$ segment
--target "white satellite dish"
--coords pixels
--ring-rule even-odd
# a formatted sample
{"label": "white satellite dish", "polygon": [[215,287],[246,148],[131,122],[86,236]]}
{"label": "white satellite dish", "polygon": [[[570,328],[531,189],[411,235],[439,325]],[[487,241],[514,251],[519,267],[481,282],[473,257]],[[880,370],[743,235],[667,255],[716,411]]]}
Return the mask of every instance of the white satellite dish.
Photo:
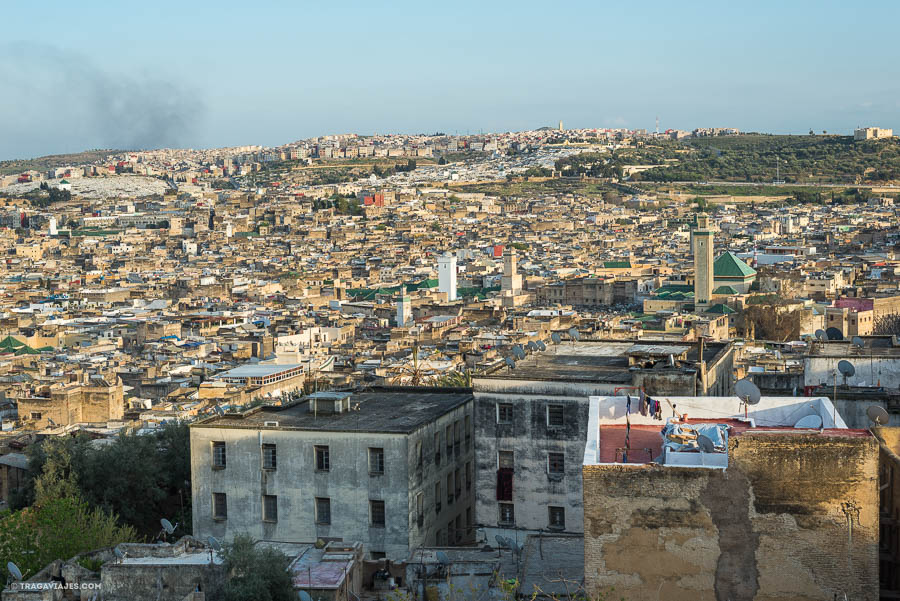
{"label": "white satellite dish", "polygon": [[867,416],[875,425],[886,425],[889,421],[889,415],[883,407],[879,405],[872,405],[867,410]]}
{"label": "white satellite dish", "polygon": [[710,438],[702,434],[698,436],[697,441],[698,446],[702,452],[707,453],[711,453],[715,452],[715,446],[713,442]]}
{"label": "white satellite dish", "polygon": [[813,414],[803,417],[794,424],[794,428],[801,429],[817,429],[823,426],[823,419],[818,415]]}
{"label": "white satellite dish", "polygon": [[741,379],[735,385],[735,393],[745,404],[750,405],[758,404],[761,398],[761,393],[758,387],[751,381],[747,379]]}
{"label": "white satellite dish", "polygon": [[160,521],[161,526],[166,533],[171,535],[174,531],[177,526],[173,525],[170,521],[163,517]]}
{"label": "white satellite dish", "polygon": [[7,569],[10,574],[14,580],[19,581],[23,580],[23,576],[17,565],[11,561],[7,563]]}

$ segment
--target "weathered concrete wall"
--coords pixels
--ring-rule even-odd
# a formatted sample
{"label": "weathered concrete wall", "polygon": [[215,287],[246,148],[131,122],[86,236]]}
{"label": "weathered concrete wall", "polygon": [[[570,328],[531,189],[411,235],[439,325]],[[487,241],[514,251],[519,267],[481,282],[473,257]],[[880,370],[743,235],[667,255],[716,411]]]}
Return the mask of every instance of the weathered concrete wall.
{"label": "weathered concrete wall", "polygon": [[[539,396],[490,394],[476,392],[475,408],[476,472],[476,523],[482,528],[487,542],[493,543],[496,534],[516,538],[516,531],[499,525],[499,503],[496,498],[498,451],[514,451],[513,501],[518,541],[522,541],[525,533],[549,529],[549,505],[565,507],[565,532],[579,533],[583,532],[582,485],[581,468],[587,431],[589,399],[544,395]],[[548,455],[551,451],[565,453],[563,477],[551,477],[548,473]],[[564,409],[564,427],[547,427],[547,405],[562,405]],[[512,403],[513,418],[510,424],[497,423],[497,407],[498,403]]]}
{"label": "weathered concrete wall", "polygon": [[664,599],[668,601],[715,599],[722,601],[829,600],[846,593],[851,600],[878,600],[878,449],[874,437],[762,434],[733,437],[729,442],[729,468],[725,470],[662,467],[653,465],[588,465],[584,467],[585,531],[585,578],[588,592],[615,588],[614,596],[629,600]]}
{"label": "weathered concrete wall", "polygon": [[101,572],[101,588],[104,601],[133,601],[141,599],[153,599],[159,601],[181,601],[198,587],[205,593],[206,599],[221,599],[225,574],[221,565],[178,564],[161,565],[117,564],[111,563],[105,565]]}
{"label": "weathered concrete wall", "polygon": [[843,384],[843,377],[837,370],[837,365],[840,360],[845,359],[851,362],[855,368],[855,375],[846,379],[849,385],[864,385],[874,386],[879,385],[883,387],[896,390],[900,385],[900,356],[869,356],[864,354],[843,357],[837,356],[816,356],[804,358],[805,386],[812,386],[822,384],[833,385],[836,371],[838,384]]}

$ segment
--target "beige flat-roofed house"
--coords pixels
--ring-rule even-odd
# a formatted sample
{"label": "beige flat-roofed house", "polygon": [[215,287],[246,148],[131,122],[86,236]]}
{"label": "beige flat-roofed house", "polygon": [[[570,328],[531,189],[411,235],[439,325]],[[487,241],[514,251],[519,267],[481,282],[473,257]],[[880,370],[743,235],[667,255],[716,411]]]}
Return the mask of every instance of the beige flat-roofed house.
{"label": "beige flat-roofed house", "polygon": [[892,138],[893,136],[893,130],[889,128],[871,127],[866,127],[864,128],[858,128],[854,130],[854,140],[859,141],[864,140]]}

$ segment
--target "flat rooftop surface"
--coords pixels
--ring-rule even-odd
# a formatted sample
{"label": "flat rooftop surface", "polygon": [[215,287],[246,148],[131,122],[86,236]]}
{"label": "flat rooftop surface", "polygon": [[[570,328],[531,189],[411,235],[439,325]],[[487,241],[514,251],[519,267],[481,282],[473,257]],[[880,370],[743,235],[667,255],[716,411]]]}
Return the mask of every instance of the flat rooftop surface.
{"label": "flat rooftop surface", "polygon": [[317,431],[355,431],[397,433],[409,433],[473,399],[472,393],[467,389],[411,388],[402,389],[398,387],[350,394],[349,401],[351,410],[340,413],[312,413],[307,398],[286,407],[265,407],[247,414],[230,414],[212,417],[197,423],[192,427],[213,427],[254,428],[267,427],[264,422],[278,422],[277,428]]}
{"label": "flat rooftop surface", "polygon": [[[630,383],[629,364],[629,354],[634,353],[643,356],[650,354],[661,356],[671,354],[677,356],[686,352],[686,362],[695,363],[699,362],[699,346],[682,343],[667,343],[663,341],[640,342],[628,341],[581,341],[562,343],[558,345],[548,344],[546,351],[533,353],[524,359],[516,362],[516,367],[512,370],[504,369],[489,376],[477,376],[481,378],[559,380],[590,382]],[[704,347],[704,362],[714,360],[726,345],[719,343],[707,343]],[[680,367],[673,370],[680,371]]]}
{"label": "flat rooftop surface", "polygon": [[245,365],[234,368],[218,374],[215,377],[219,378],[224,377],[263,377],[283,372],[301,366],[301,364],[254,364],[252,365]]}

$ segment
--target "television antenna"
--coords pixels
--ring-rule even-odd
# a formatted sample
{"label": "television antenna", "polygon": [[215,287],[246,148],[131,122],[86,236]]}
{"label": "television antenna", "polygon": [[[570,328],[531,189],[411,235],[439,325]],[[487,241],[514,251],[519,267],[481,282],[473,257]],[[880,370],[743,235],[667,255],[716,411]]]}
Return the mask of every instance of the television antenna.
{"label": "television antenna", "polygon": [[746,419],[748,415],[748,406],[759,404],[761,397],[761,393],[758,387],[751,381],[747,379],[741,379],[735,385],[735,393],[740,398],[744,408]]}
{"label": "television antenna", "polygon": [[844,386],[847,386],[847,379],[855,374],[855,368],[852,363],[846,360],[842,360],[838,362],[837,367],[838,371],[842,374],[844,382]]}
{"label": "television antenna", "polygon": [[839,341],[843,340],[843,335],[840,330],[834,327],[830,327],[826,329],[826,333],[828,340]]}
{"label": "television antenna", "polygon": [[871,421],[876,425],[886,425],[889,421],[889,415],[883,407],[879,405],[873,405],[868,408],[866,412],[869,419]]}
{"label": "television antenna", "polygon": [[801,429],[819,429],[824,424],[821,416],[813,414],[803,417],[794,424],[794,428]]}
{"label": "television antenna", "polygon": [[20,581],[24,578],[21,571],[16,564],[11,561],[7,562],[7,569],[9,573],[13,580]]}
{"label": "television antenna", "polygon": [[163,541],[166,541],[166,537],[173,534],[178,525],[177,522],[174,526],[167,518],[161,518],[160,522],[162,529],[159,535]]}

